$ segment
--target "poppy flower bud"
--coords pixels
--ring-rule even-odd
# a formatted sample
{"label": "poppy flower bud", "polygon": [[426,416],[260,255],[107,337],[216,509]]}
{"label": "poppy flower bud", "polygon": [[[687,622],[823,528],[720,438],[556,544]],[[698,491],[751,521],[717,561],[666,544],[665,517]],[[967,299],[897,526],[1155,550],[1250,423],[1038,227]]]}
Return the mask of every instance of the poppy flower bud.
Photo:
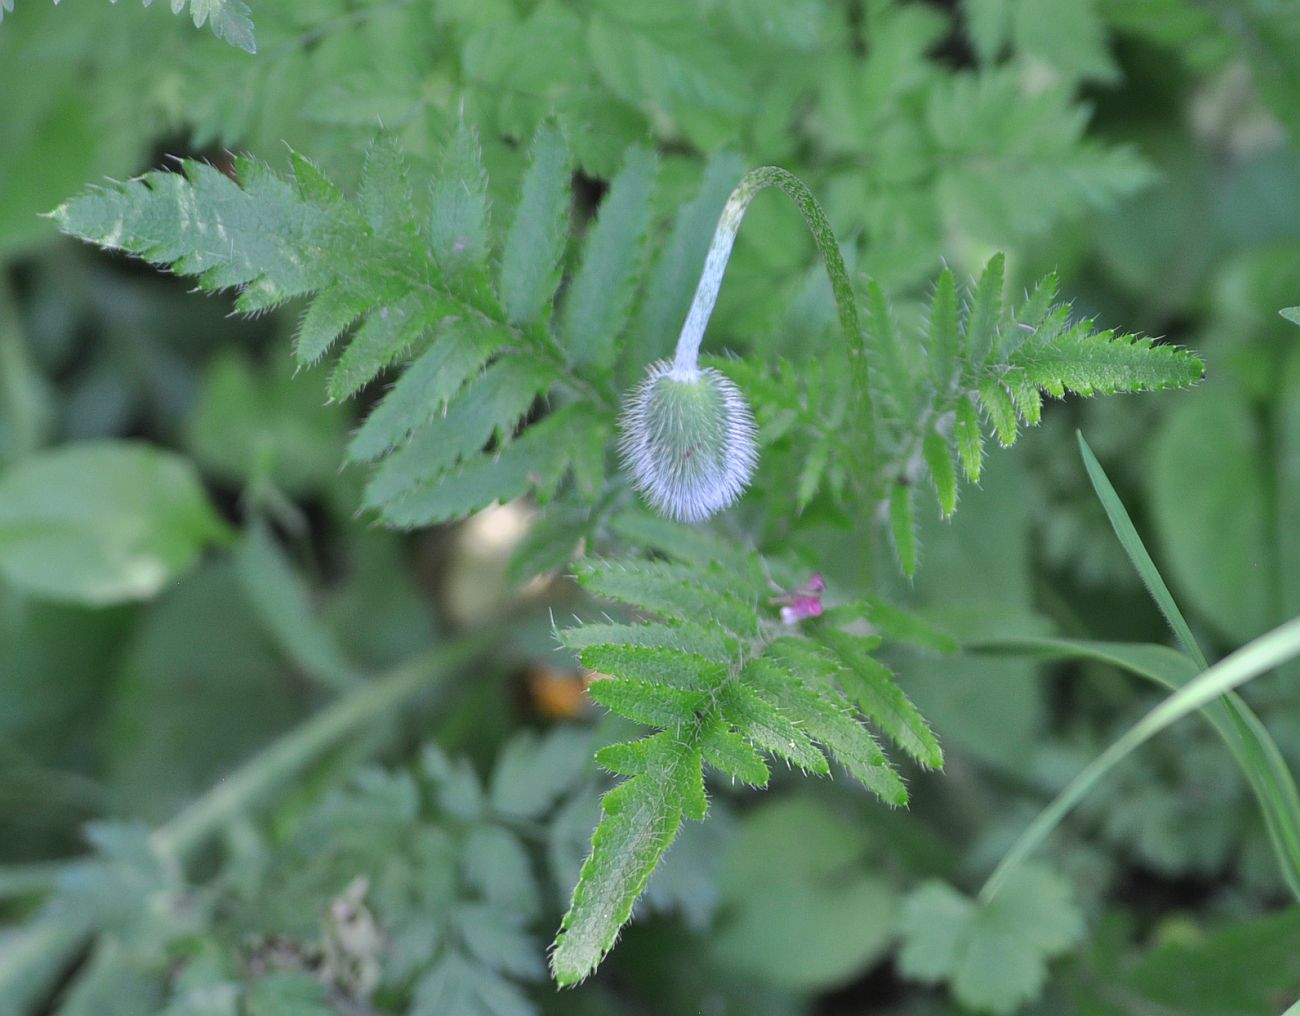
{"label": "poppy flower bud", "polygon": [[629,395],[621,421],[623,434],[619,448],[634,484],[656,510],[678,521],[699,522],[734,503],[745,489],[758,462],[754,417],[741,391],[715,368],[684,368],[666,360],[652,365],[645,380]]}

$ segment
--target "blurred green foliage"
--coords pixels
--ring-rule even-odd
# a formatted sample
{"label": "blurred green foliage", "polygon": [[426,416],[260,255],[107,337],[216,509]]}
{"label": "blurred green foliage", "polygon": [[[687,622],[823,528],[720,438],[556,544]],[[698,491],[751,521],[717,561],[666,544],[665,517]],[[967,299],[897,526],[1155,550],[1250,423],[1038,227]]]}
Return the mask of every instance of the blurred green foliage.
{"label": "blurred green foliage", "polygon": [[[716,2],[314,0],[252,6],[256,54],[231,2],[167,9],[17,0],[0,21],[0,905],[0,1014],[591,1013],[1280,1013],[1300,995],[1300,925],[1246,782],[1209,726],[1193,718],[1155,739],[1090,796],[1033,864],[989,904],[973,894],[1033,814],[1154,701],[1156,692],[1096,658],[1042,665],[1023,655],[935,652],[889,643],[881,654],[944,743],[944,773],[907,769],[910,810],[893,812],[846,781],[803,781],[775,767],[768,795],[710,779],[711,821],[686,826],[602,971],[560,996],[544,985],[545,952],[600,815],[593,752],[636,728],[553,697],[578,671],[554,646],[551,619],[604,610],[565,580],[506,582],[502,557],[524,578],[567,567],[574,548],[656,547],[652,532],[613,532],[563,494],[540,519],[512,508],[407,535],[357,522],[367,476],[344,463],[360,411],[324,398],[324,372],[294,371],[291,350],[304,305],[236,319],[230,303],[61,238],[42,214],[107,177],[122,180],[186,155],[230,172],[235,151],[284,169],[287,142],[353,195],[377,133],[443,180],[460,122],[476,124],[487,181],[476,209],[493,238],[506,236],[546,129],[564,134],[577,172],[566,211],[577,233],[646,235],[585,270],[579,244],[560,245],[556,276],[512,268],[518,308],[564,273],[594,290],[626,269],[650,280],[624,309],[626,368],[668,353],[722,201],[745,168],[784,164],[821,196],[852,267],[887,292],[901,335],[927,335],[930,282],[946,264],[962,283],[1003,250],[1010,302],[1051,271],[1080,316],[1197,349],[1209,370],[1195,391],[1048,404],[1012,453],[988,451],[952,522],[919,497],[916,579],[898,577],[887,541],[836,498],[835,418],[820,410],[840,361],[834,303],[797,211],[774,198],[754,204],[729,271],[709,341],[742,352],[767,445],[755,492],[717,531],[774,557],[785,575],[825,574],[829,604],[886,594],[966,642],[1054,635],[1133,642],[1170,641],[1091,492],[1070,432],[1086,432],[1211,661],[1300,612],[1300,280],[1300,21],[1286,3],[1177,0],[724,0]],[[161,836],[256,758],[340,703],[380,687],[414,652],[488,625],[492,646],[438,685],[350,729],[273,796],[245,802],[200,844],[177,852]],[[1295,665],[1243,691],[1293,769],[1300,763]],[[601,199],[644,186],[630,144],[658,159],[647,218],[620,226]],[[608,337],[575,310],[561,325],[597,349]],[[763,384],[801,393],[795,406],[762,396]]]}

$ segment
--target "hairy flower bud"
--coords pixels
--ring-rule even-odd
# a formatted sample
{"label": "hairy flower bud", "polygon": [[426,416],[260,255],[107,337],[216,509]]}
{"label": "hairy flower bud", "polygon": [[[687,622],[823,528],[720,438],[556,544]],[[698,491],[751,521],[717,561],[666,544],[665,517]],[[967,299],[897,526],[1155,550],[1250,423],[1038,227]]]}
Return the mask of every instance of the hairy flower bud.
{"label": "hairy flower bud", "polygon": [[756,429],[753,416],[740,389],[714,368],[685,370],[666,360],[652,365],[645,380],[630,394],[622,418],[621,453],[635,484],[654,508],[675,520],[698,522],[733,504],[749,482],[757,462]]}

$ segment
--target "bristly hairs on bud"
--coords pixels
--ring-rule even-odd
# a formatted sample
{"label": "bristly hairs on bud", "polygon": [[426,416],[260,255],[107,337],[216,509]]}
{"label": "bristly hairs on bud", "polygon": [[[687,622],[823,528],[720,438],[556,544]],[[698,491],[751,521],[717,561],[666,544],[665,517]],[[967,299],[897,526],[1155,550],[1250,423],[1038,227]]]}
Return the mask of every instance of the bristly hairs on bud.
{"label": "bristly hairs on bud", "polygon": [[703,335],[715,305],[741,221],[755,194],[769,186],[779,187],[797,203],[825,261],[848,344],[849,365],[861,424],[863,462],[870,462],[872,423],[867,383],[865,345],[842,255],[822,209],[799,178],[778,167],[762,167],[745,175],[730,196],[720,216],[690,308],[678,340],[674,360],[652,363],[645,378],[629,395],[622,413],[620,451],[635,485],[656,510],[677,521],[700,522],[734,503],[747,487],[758,461],[755,420],[741,390],[717,369],[699,367],[698,358]]}

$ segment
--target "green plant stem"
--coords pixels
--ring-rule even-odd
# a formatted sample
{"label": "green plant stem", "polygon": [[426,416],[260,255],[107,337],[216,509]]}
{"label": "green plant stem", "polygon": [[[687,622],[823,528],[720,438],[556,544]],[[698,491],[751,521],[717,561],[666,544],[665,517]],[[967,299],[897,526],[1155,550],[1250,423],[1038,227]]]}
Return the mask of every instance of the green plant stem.
{"label": "green plant stem", "polygon": [[717,299],[726,265],[741,221],[751,201],[760,191],[773,186],[783,191],[800,210],[826,267],[844,338],[847,363],[856,413],[854,443],[857,453],[859,475],[865,482],[870,475],[866,470],[874,459],[875,421],[871,398],[867,343],[858,312],[852,283],[831,224],[809,188],[797,176],[778,166],[762,166],[749,172],[739,181],[722,212],[693,301],[679,340],[674,367],[687,372],[695,367],[703,334]]}
{"label": "green plant stem", "polygon": [[[437,648],[400,665],[342,697],[259,753],[151,834],[151,843],[158,852],[182,863],[230,823],[253,810],[347,736],[366,727],[422,691],[445,680],[492,644],[497,633],[486,631]],[[0,953],[0,1016],[26,1011],[96,930],[79,917],[53,912],[38,920]]]}
{"label": "green plant stem", "polygon": [[[1209,703],[1200,710],[1223,739],[1257,798],[1281,873],[1294,896],[1300,901],[1300,796],[1284,757],[1259,717],[1237,693],[1229,693],[1220,700]],[[1090,659],[1106,663],[1150,681],[1170,691],[1176,691],[1199,673],[1195,663],[1185,654],[1161,645],[1125,644],[1042,637],[1014,637],[966,643],[967,651],[1025,654],[1042,659]]]}
{"label": "green plant stem", "polygon": [[1300,655],[1300,616],[1246,645],[1209,669],[1159,704],[1082,770],[1059,795],[1037,816],[1004,857],[981,890],[980,899],[986,902],[996,894],[1007,878],[1050,834],[1065,816],[1095,784],[1130,753],[1174,722],[1244,683]]}
{"label": "green plant stem", "polygon": [[182,862],[225,825],[257,805],[350,732],[366,726],[420,690],[444,678],[491,644],[487,635],[479,635],[450,646],[438,648],[401,665],[343,697],[264,750],[156,830],[150,838],[155,849]]}

